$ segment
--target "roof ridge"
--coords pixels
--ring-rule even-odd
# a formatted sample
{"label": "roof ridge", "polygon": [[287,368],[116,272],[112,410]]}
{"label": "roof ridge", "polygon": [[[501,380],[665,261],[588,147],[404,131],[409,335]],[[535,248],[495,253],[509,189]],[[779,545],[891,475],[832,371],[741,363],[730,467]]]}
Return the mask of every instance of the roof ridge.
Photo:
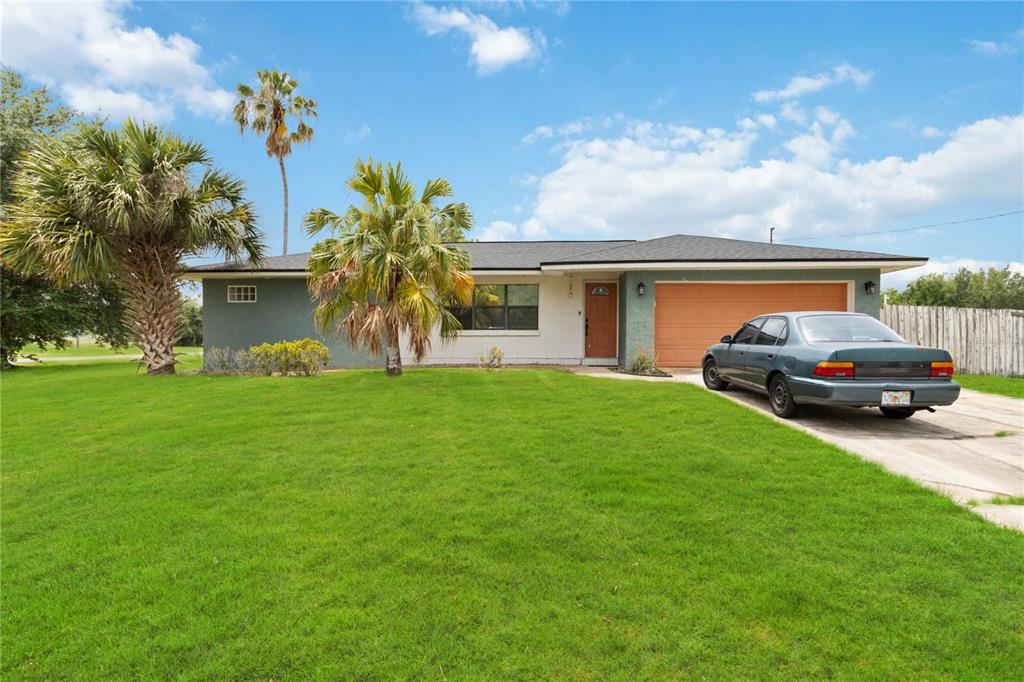
{"label": "roof ridge", "polygon": [[529,244],[552,243],[585,243],[589,242],[594,243],[637,243],[639,240],[631,239],[613,239],[601,240],[579,239],[553,239],[549,240],[473,240],[457,242],[444,242],[448,244],[475,243],[484,244]]}

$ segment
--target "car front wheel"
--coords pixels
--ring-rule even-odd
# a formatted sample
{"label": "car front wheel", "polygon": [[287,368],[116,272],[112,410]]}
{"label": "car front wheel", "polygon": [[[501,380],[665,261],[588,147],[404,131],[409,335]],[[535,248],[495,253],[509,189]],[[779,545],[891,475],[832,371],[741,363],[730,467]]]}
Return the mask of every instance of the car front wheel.
{"label": "car front wheel", "polygon": [[893,419],[906,419],[914,415],[914,409],[904,408],[880,407],[880,411],[885,417]]}
{"label": "car front wheel", "polygon": [[775,415],[784,418],[791,418],[796,416],[799,411],[799,407],[795,402],[785,377],[781,375],[777,375],[772,379],[769,389],[769,403]]}
{"label": "car front wheel", "polygon": [[729,384],[721,376],[716,362],[713,358],[709,358],[703,365],[703,380],[706,387],[711,390],[718,391],[726,389]]}

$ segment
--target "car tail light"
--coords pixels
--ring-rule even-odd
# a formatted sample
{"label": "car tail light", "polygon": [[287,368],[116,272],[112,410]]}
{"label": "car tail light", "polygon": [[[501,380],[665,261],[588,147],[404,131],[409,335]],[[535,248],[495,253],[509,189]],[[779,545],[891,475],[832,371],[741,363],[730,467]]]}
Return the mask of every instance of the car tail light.
{"label": "car tail light", "polygon": [[941,362],[931,362],[931,377],[952,378],[955,371],[953,362],[947,361]]}
{"label": "car tail light", "polygon": [[846,362],[824,361],[817,364],[813,373],[816,376],[831,378],[853,378],[855,374],[854,362]]}

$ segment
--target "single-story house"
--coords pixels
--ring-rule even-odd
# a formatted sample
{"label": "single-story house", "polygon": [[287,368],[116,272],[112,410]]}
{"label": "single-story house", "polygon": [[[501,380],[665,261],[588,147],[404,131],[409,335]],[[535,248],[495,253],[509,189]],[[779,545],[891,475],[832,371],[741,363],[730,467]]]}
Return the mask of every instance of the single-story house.
{"label": "single-story house", "polygon": [[[477,289],[474,305],[455,311],[465,327],[458,339],[446,345],[435,339],[427,364],[473,364],[494,345],[501,349],[507,363],[626,365],[641,351],[654,353],[661,367],[697,367],[704,348],[757,314],[775,311],[808,310],[852,311],[880,315],[880,274],[923,265],[928,259],[879,253],[787,245],[698,236],[676,235],[648,240],[499,242],[469,242],[459,245],[468,252]],[[192,267],[185,276],[203,282],[204,348],[244,349],[257,343],[320,337],[311,318],[314,306],[306,287],[306,253],[269,258],[263,268],[251,269],[241,262]],[[323,337],[330,350],[332,366],[380,366],[381,360],[350,346],[345,336]]]}

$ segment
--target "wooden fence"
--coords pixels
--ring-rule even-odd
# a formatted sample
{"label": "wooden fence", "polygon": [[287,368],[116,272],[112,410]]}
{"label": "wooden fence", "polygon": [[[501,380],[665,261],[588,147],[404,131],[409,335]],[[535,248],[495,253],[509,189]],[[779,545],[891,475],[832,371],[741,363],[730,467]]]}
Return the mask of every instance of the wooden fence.
{"label": "wooden fence", "polygon": [[1024,376],[1024,311],[1015,310],[893,305],[882,305],[880,319],[911,343],[947,349],[954,358],[957,372],[1011,376]]}

